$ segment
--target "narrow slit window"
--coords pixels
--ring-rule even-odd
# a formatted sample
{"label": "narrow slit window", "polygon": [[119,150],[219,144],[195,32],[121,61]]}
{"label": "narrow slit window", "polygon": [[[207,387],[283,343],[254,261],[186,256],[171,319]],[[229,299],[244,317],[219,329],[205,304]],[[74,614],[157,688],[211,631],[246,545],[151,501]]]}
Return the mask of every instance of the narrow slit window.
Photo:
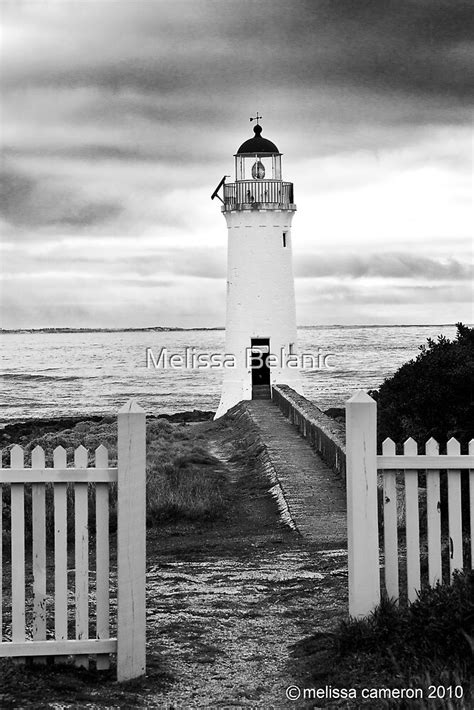
{"label": "narrow slit window", "polygon": [[287,232],[283,232],[282,236],[282,240],[283,246],[285,249],[287,246]]}

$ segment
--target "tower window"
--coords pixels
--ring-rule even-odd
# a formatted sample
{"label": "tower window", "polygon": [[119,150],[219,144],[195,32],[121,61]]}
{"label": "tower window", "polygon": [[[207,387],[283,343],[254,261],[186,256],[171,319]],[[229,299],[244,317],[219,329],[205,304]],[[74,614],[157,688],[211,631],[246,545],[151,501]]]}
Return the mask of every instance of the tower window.
{"label": "tower window", "polygon": [[282,243],[284,248],[288,247],[287,246],[287,232],[283,232],[282,237]]}

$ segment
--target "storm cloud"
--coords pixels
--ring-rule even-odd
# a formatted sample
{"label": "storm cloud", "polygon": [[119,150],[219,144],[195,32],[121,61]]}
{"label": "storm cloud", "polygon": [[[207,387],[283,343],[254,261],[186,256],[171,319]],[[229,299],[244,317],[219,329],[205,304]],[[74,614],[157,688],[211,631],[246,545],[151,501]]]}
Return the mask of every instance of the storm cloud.
{"label": "storm cloud", "polygon": [[[209,195],[223,174],[232,171],[232,154],[250,132],[249,117],[261,110],[264,130],[283,152],[285,177],[295,182],[298,211],[294,223],[295,274],[300,284],[299,322],[309,323],[315,299],[332,305],[321,317],[326,323],[358,318],[335,295],[343,293],[373,308],[362,315],[372,323],[387,310],[376,305],[426,301],[424,320],[433,321],[429,303],[437,302],[436,281],[442,281],[453,296],[450,320],[469,319],[469,298],[465,289],[472,263],[468,218],[472,214],[470,137],[473,84],[472,3],[462,0],[188,0],[137,2],[94,2],[3,3],[2,97],[3,161],[1,225],[5,247],[3,296],[8,309],[4,325],[134,325],[141,292],[145,301],[156,288],[156,302],[139,311],[145,322],[196,325],[222,324],[225,289],[225,225]],[[97,280],[91,303],[84,293],[86,278],[65,288],[61,274],[88,273]],[[407,322],[402,307],[392,317]],[[344,283],[344,292],[332,285],[331,278]]]}
{"label": "storm cloud", "polygon": [[[71,87],[94,86],[117,93],[125,89],[161,94],[181,94],[182,90],[206,90],[214,94],[226,88],[229,93],[267,82],[270,87],[290,88],[297,77],[300,86],[312,88],[319,79],[326,84],[373,87],[383,92],[399,91],[465,99],[472,89],[467,80],[472,74],[472,4],[466,0],[337,0],[297,0],[291,3],[280,0],[270,2],[211,0],[179,0],[173,3],[161,1],[135,4],[125,3],[50,3],[46,10],[22,2],[19,9],[6,5],[7,21],[22,25],[33,41],[33,51],[22,57],[14,54],[8,63],[7,85]],[[179,112],[167,118],[180,121]]]}
{"label": "storm cloud", "polygon": [[303,254],[297,255],[295,266],[296,275],[301,278],[315,278],[339,276],[357,279],[380,277],[400,279],[441,280],[451,280],[468,281],[472,279],[474,275],[472,263],[462,263],[455,259],[442,260],[415,255],[399,253],[386,253],[382,254],[331,256],[312,254]]}
{"label": "storm cloud", "polygon": [[93,199],[86,195],[81,196],[80,191],[69,189],[59,180],[42,180],[17,172],[11,172],[4,170],[0,177],[0,190],[2,198],[2,214],[11,226],[40,228],[45,227],[74,230],[81,227],[86,229],[110,220],[120,214],[121,209],[119,204],[101,200],[97,198]]}

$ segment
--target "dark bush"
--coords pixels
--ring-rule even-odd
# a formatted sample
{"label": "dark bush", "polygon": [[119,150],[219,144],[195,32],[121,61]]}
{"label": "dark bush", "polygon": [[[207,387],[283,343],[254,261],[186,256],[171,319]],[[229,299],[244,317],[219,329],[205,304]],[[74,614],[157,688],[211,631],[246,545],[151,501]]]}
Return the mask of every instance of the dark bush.
{"label": "dark bush", "polygon": [[416,601],[407,607],[397,607],[393,601],[385,599],[370,616],[361,620],[350,620],[341,624],[337,635],[338,651],[341,656],[356,653],[375,654],[377,662],[390,668],[395,666],[417,672],[435,664],[452,668],[458,665],[470,665],[472,661],[472,640],[474,636],[474,571],[466,573],[456,572],[451,585],[438,585],[420,592]]}
{"label": "dark bush", "polygon": [[456,339],[451,340],[439,335],[436,341],[428,339],[427,344],[420,346],[420,354],[414,359],[405,364],[377,390],[369,392],[378,402],[378,429],[379,443],[388,437],[400,443],[411,436],[421,444],[433,436],[441,445],[453,436],[465,445],[474,435],[474,329],[458,322]]}

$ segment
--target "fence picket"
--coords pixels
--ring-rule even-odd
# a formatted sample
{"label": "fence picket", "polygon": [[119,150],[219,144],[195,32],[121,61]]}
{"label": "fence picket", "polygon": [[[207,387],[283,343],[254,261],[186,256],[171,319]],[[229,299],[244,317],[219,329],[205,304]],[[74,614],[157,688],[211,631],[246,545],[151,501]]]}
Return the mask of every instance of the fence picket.
{"label": "fence picket", "polygon": [[[75,483],[75,587],[76,639],[87,639],[89,635],[88,630],[88,593],[89,589],[88,578],[88,483]],[[74,452],[74,465],[78,468],[88,468],[88,452],[83,446],[79,446]],[[75,659],[76,666],[89,667],[88,656],[78,655]]]}
{"label": "fence picket", "polygon": [[[54,603],[55,623],[55,640],[66,640],[68,636],[67,622],[68,592],[67,559],[67,483],[54,483],[54,558],[55,565],[54,576],[54,589],[55,599]],[[61,446],[54,448],[53,457],[53,468],[66,468],[67,462],[66,450]],[[62,662],[61,656],[57,656],[54,662]]]}
{"label": "fence picket", "polygon": [[[17,642],[25,641],[25,534],[24,497],[24,483],[13,483],[11,487],[11,544],[12,566],[12,641]],[[23,468],[24,462],[24,451],[19,445],[13,445],[10,454],[10,464],[12,468]],[[18,657],[17,662],[21,663],[24,659]]]}
{"label": "fence picket", "polygon": [[363,391],[359,391],[346,402],[347,479],[347,509],[348,555],[349,609],[350,616],[360,617],[369,613],[380,601],[379,545],[378,526],[377,493],[376,409],[376,402]]}
{"label": "fence picket", "polygon": [[[109,639],[109,626],[109,483],[96,483],[96,625],[96,635],[98,639]],[[100,468],[108,468],[108,450],[102,445],[95,450],[95,467]],[[97,670],[109,668],[110,663],[108,654],[96,658]]]}
{"label": "fence picket", "polygon": [[[46,517],[45,494],[45,484],[32,484],[32,543],[33,565],[33,640],[46,640]],[[41,447],[36,446],[31,453],[31,469],[41,469],[45,467],[45,453]],[[43,663],[47,662],[45,658],[37,657],[34,662]]]}
{"label": "fence picket", "polygon": [[[420,590],[421,583],[420,574],[420,556],[419,523],[418,480],[418,470],[405,470],[406,523],[406,545],[407,567],[407,586],[408,600],[413,602],[416,598],[416,592]],[[418,451],[417,443],[410,437],[404,444],[404,455],[417,455]]]}
{"label": "fence picket", "polygon": [[[428,560],[428,568],[429,584],[433,586],[442,581],[441,535],[441,513],[440,490],[440,475],[439,470],[426,470],[427,524]],[[433,456],[439,455],[439,444],[434,438],[430,438],[426,444],[426,454]]]}
{"label": "fence picket", "polygon": [[145,500],[146,496],[145,473],[146,447],[146,419],[144,411],[131,399],[118,413],[118,528],[117,532],[118,546],[118,585],[119,589],[117,615],[117,676],[119,681],[126,681],[144,674],[146,662],[145,646],[146,630],[145,575],[145,551],[146,547],[145,528]]}
{"label": "fence picket", "polygon": [[[461,477],[460,470],[451,470],[448,471],[448,518],[450,545],[450,571],[451,577],[455,570],[462,570],[463,566],[462,520],[461,515]],[[453,455],[460,455],[460,444],[456,439],[452,438],[447,443],[447,453]]]}
{"label": "fence picket", "polygon": [[[469,497],[470,519],[470,527],[471,549],[471,569],[474,569],[474,469],[469,469]],[[474,440],[469,441],[469,454],[474,456]]]}
{"label": "fence picket", "polygon": [[[397,513],[397,502],[396,471],[386,471],[383,477],[383,499],[384,503],[383,510],[384,536],[385,583],[387,595],[393,599],[398,600],[399,594],[398,546]],[[395,455],[395,444],[391,439],[387,438],[382,445],[382,451],[383,455]]]}

